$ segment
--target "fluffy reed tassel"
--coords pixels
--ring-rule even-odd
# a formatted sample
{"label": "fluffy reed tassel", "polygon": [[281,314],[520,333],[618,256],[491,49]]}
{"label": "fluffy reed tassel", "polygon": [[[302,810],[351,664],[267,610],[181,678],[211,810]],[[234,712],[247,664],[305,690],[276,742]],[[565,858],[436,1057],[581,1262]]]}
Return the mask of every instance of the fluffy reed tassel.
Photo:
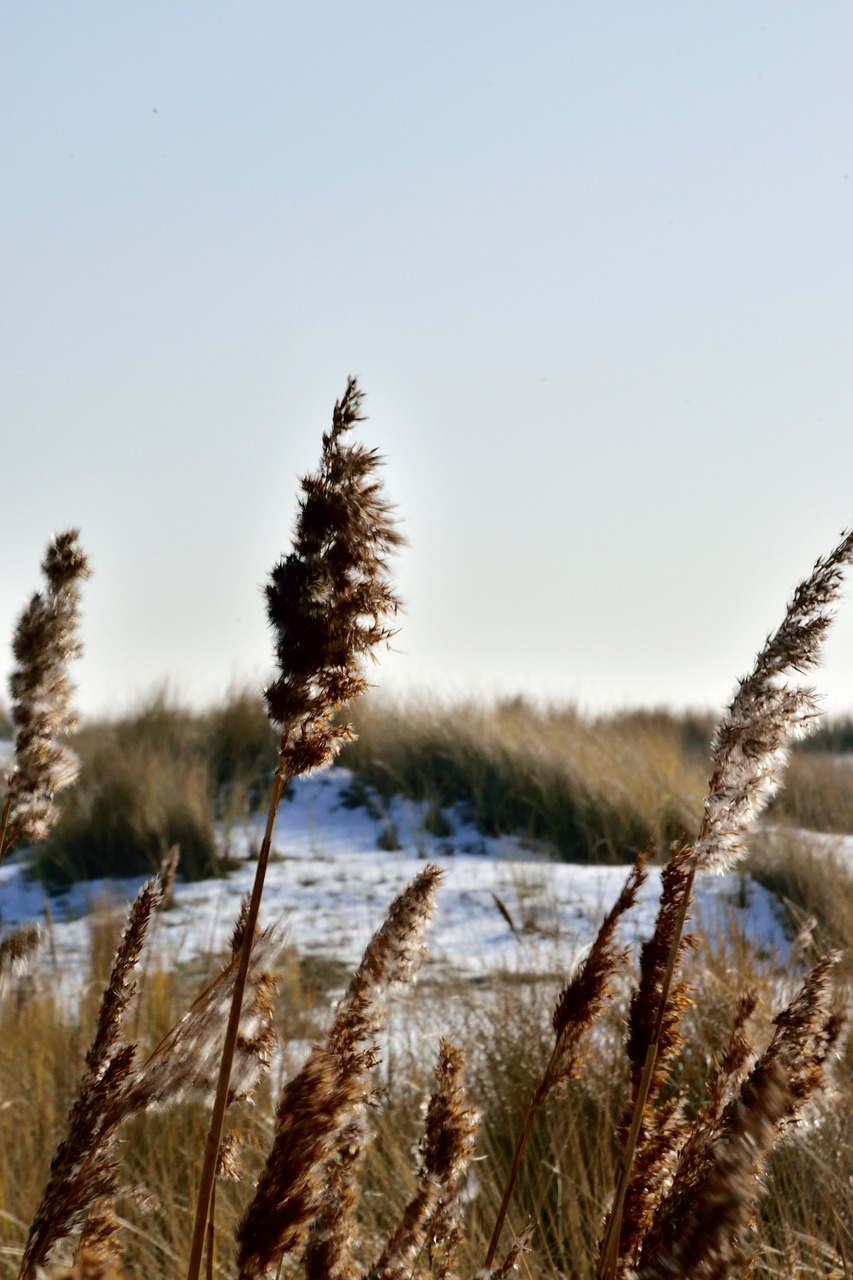
{"label": "fluffy reed tassel", "polygon": [[[115,1143],[121,1124],[140,1110],[167,1106],[212,1089],[219,1042],[227,1017],[245,924],[245,905],[235,927],[231,960],[141,1066],[136,1065],[136,1045],[127,1042],[125,1032],[128,1010],[137,992],[136,972],[154,913],[162,907],[174,879],[178,854],[172,849],[158,876],[141,887],[131,910],[100,1005],[98,1021],[77,1098],[70,1111],[67,1132],[52,1160],[48,1184],[31,1228],[19,1274],[25,1280],[45,1265],[57,1243],[79,1228],[78,1251],[88,1267],[113,1264],[116,1221],[112,1206],[119,1189]],[[248,1098],[268,1067],[277,1038],[272,1028],[271,1000],[276,985],[273,975],[263,966],[273,959],[278,946],[270,930],[259,935],[248,982],[251,995],[243,1019],[231,1100]]]}
{"label": "fluffy reed tassel", "polygon": [[[754,1216],[756,1203],[763,1189],[763,1175],[768,1155],[782,1132],[799,1119],[808,1100],[825,1082],[824,1064],[841,1031],[841,1022],[830,1010],[830,975],[833,958],[822,960],[807,976],[797,997],[776,1019],[776,1031],[767,1049],[746,1077],[737,1094],[721,1111],[719,1097],[711,1100],[712,1115],[703,1128],[712,1130],[710,1141],[705,1133],[694,1151],[686,1149],[669,1192],[661,1204],[641,1254],[638,1273],[642,1280],[659,1280],[674,1275],[699,1276],[713,1280],[724,1280],[749,1263],[749,1251],[746,1234]],[[732,1053],[738,1071],[742,1070],[743,1047],[736,1043]]]}
{"label": "fluffy reed tassel", "polygon": [[390,984],[411,980],[425,952],[424,934],[434,912],[434,897],[442,872],[429,863],[392,905],[385,922],[371,940],[336,1014],[325,1046],[315,1046],[302,1070],[286,1085],[279,1100],[273,1144],[252,1201],[237,1231],[239,1277],[243,1280],[264,1276],[270,1268],[303,1244],[310,1225],[327,1202],[335,1212],[325,1214],[313,1245],[314,1265],[322,1255],[331,1275],[348,1275],[355,1230],[350,1211],[354,1201],[350,1184],[360,1160],[363,1130],[360,1118],[370,1098],[369,1071],[377,1060],[378,1040],[384,1021],[384,997]]}
{"label": "fluffy reed tassel", "polygon": [[[685,1128],[677,1100],[663,1106],[657,1105],[658,1096],[669,1075],[671,1063],[683,1041],[681,1026],[683,1015],[690,1002],[687,984],[674,978],[677,967],[694,939],[679,935],[676,963],[657,1034],[657,1049],[645,1104],[639,1115],[632,1172],[626,1190],[619,1246],[621,1265],[635,1253],[668,1180],[677,1146]],[[661,874],[661,896],[653,935],[641,946],[638,985],[633,993],[629,1013],[626,1052],[631,1071],[631,1094],[618,1132],[623,1154],[627,1149],[647,1056],[655,1034],[668,965],[678,924],[692,881],[690,870],[690,847],[677,845]]]}
{"label": "fluffy reed tassel", "polygon": [[853,532],[847,532],[829,556],[818,559],[809,577],[796,589],[780,627],[767,640],[757,658],[752,673],[742,681],[715,734],[712,746],[714,764],[701,829],[693,848],[688,881],[675,926],[654,1025],[635,1098],[633,1111],[596,1271],[597,1280],[614,1280],[618,1273],[619,1245],[626,1194],[633,1170],[638,1138],[651,1087],[693,880],[697,870],[726,870],[742,852],[744,835],[779,786],[791,743],[807,732],[820,710],[814,690],[788,684],[790,677],[815,667],[841,591],[844,567],[853,559]]}
{"label": "fluffy reed tassel", "polygon": [[397,612],[399,603],[388,578],[388,556],[402,541],[375,473],[381,461],[376,451],[348,441],[348,433],[360,420],[363,395],[351,377],[342,400],[335,405],[331,431],[324,434],[320,470],[300,481],[303,492],[292,552],[275,567],[266,591],[269,622],[275,634],[279,677],[265,690],[270,719],[282,728],[281,752],[287,773],[292,777],[328,763],[351,736],[350,726],[335,723],[336,713],[368,689],[362,663],[394,634],[383,621]]}
{"label": "fluffy reed tassel", "polygon": [[485,1272],[492,1266],[525,1149],[538,1108],[560,1092],[571,1078],[577,1075],[582,1059],[581,1047],[586,1034],[603,1009],[610,992],[613,977],[626,958],[625,950],[617,947],[615,940],[616,928],[620,919],[633,905],[646,876],[646,855],[640,855],[632,869],[613,907],[605,918],[587,955],[560,994],[552,1018],[555,1040],[550,1060],[528,1109],[526,1120],[516,1145],[512,1163],[485,1261]]}
{"label": "fluffy reed tassel", "polygon": [[753,1052],[753,1045],[745,1027],[756,1006],[756,996],[746,992],[739,1000],[732,1028],[727,1043],[713,1061],[708,1081],[708,1102],[696,1118],[688,1123],[684,1116],[680,1098],[656,1107],[651,1116],[649,1135],[641,1143],[627,1195],[620,1249],[620,1274],[631,1274],[638,1264],[641,1248],[645,1248],[656,1223],[662,1219],[661,1206],[666,1199],[672,1202],[673,1187],[685,1188],[690,1196],[706,1164],[725,1109],[743,1083]]}
{"label": "fluffy reed tassel", "polygon": [[421,1161],[416,1192],[407,1205],[381,1256],[369,1273],[368,1280],[411,1280],[426,1273],[417,1263],[420,1255],[427,1250],[430,1274],[447,1280],[457,1251],[478,1122],[477,1113],[467,1105],[462,1082],[464,1056],[462,1050],[441,1039],[436,1070],[436,1087],[428,1104],[425,1131],[420,1147]]}
{"label": "fluffy reed tassel", "polygon": [[[163,891],[156,877],[142,887],[130,911],[127,925],[117,950],[110,979],[102,997],[95,1035],[85,1061],[85,1068],[78,1095],[71,1108],[66,1134],[52,1160],[48,1183],[31,1227],[21,1264],[18,1280],[27,1280],[46,1264],[55,1246],[75,1228],[83,1225],[95,1205],[112,1202],[118,1188],[118,1174],[114,1151],[117,1129],[127,1114],[127,1096],[134,1077],[135,1046],[125,1040],[126,1013],[137,988],[135,974],[151,918]],[[103,1257],[109,1256],[109,1239],[102,1233],[97,1250]]]}
{"label": "fluffy reed tassel", "polygon": [[292,552],[275,567],[267,592],[268,619],[275,634],[279,676],[265,692],[270,719],[281,729],[279,755],[247,918],[247,936],[241,952],[199,1186],[187,1280],[199,1279],[245,984],[279,802],[288,780],[330,763],[352,732],[348,725],[336,722],[339,711],[369,688],[362,667],[394,633],[384,623],[400,606],[388,579],[388,555],[401,541],[376,475],[381,460],[376,452],[348,441],[347,434],[361,418],[362,394],[351,377],[343,399],[335,405],[331,432],[324,434],[320,471],[305,478]]}
{"label": "fluffy reed tassel", "polygon": [[[229,963],[199,996],[138,1069],[129,1092],[128,1105],[132,1110],[168,1107],[190,1097],[211,1100],[216,1084],[222,1036],[228,1019],[239,958],[239,943]],[[280,945],[271,929],[258,933],[253,950],[229,1092],[229,1103],[249,1099],[271,1064],[278,1037],[272,1022],[272,1001],[278,984],[272,968]]]}
{"label": "fluffy reed tassel", "polygon": [[846,534],[827,557],[818,559],[810,576],[797,587],[780,627],[766,642],[750,675],[743,679],[731,704],[717,728],[712,746],[714,770],[709,786],[702,829],[693,849],[697,868],[725,870],[743,853],[743,836],[780,785],[792,741],[807,734],[820,711],[818,696],[813,689],[788,684],[791,675],[813,669],[819,661],[821,645],[834,617],[834,608],[840,596],[844,569],[853,558],[853,531]]}
{"label": "fluffy reed tassel", "polygon": [[0,824],[0,859],[15,840],[44,841],[59,815],[53,796],[76,781],[80,767],[76,755],[61,741],[78,726],[71,700],[73,690],[67,671],[69,662],[83,651],[77,636],[79,609],[79,583],[90,574],[87,560],[78,543],[78,530],[69,530],[53,538],[41,566],[45,581],[44,591],[35,593],[19,619],[13,641],[14,668],[9,681],[12,719],[15,731],[14,766],[7,780],[7,794]]}

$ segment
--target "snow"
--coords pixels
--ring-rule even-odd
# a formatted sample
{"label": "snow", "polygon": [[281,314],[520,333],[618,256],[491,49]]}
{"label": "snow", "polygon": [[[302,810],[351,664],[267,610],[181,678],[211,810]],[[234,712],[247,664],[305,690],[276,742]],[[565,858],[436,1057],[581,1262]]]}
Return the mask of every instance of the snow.
{"label": "snow", "polygon": [[[279,810],[262,907],[262,924],[274,924],[302,957],[317,956],[355,966],[371,933],[381,924],[389,902],[430,858],[444,869],[436,919],[430,938],[430,964],[436,976],[450,973],[475,978],[497,969],[555,974],[569,972],[590,942],[624,881],[628,867],[581,866],[553,862],[518,837],[486,838],[454,811],[446,813],[453,833],[441,838],[424,829],[424,807],[398,798],[366,808],[346,806],[351,774],[340,768],[295,783]],[[164,964],[182,963],[225,948],[242,898],[251,886],[264,820],[260,817],[228,833],[229,852],[239,865],[223,878],[175,886],[174,905],[160,916],[156,946]],[[700,877],[692,918],[712,936],[735,929],[763,951],[786,958],[788,945],[771,895],[742,873]],[[89,914],[99,904],[130,901],[142,882],[140,878],[82,883],[48,900],[53,942],[40,963],[68,992],[77,988],[86,970],[90,948]],[[46,918],[44,888],[27,878],[24,858],[0,866],[0,931]],[[630,941],[648,936],[653,926],[660,886],[659,870],[653,868],[623,932]],[[380,847],[380,838],[393,825],[400,848],[391,852]],[[495,902],[497,895],[516,927],[514,932]]]}

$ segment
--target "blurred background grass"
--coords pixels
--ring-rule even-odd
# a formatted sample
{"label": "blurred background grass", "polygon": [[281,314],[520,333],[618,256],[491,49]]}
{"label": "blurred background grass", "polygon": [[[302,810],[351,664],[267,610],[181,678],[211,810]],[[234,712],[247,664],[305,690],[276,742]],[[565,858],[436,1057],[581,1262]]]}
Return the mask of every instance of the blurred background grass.
{"label": "blurred background grass", "polygon": [[[354,707],[352,718],[359,737],[340,756],[340,765],[352,771],[348,802],[367,805],[380,820],[392,795],[424,804],[424,826],[438,835],[451,835],[454,821],[465,819],[486,836],[512,834],[527,838],[558,859],[584,863],[622,863],[651,840],[665,853],[670,841],[698,829],[710,767],[710,741],[715,720],[709,713],[638,709],[592,717],[570,706],[540,706],[521,698],[485,703],[410,699],[400,703],[372,695]],[[82,759],[80,783],[63,798],[64,813],[48,842],[34,852],[35,872],[52,886],[97,876],[142,874],[155,869],[167,849],[180,842],[184,878],[201,878],[222,872],[228,860],[228,833],[236,822],[264,807],[276,757],[276,736],[265,715],[261,696],[239,689],[204,711],[190,710],[160,692],[123,717],[84,724],[74,744]],[[793,753],[784,788],[767,811],[764,827],[853,834],[853,720],[829,720]],[[377,835],[394,849],[393,833],[383,828]]]}

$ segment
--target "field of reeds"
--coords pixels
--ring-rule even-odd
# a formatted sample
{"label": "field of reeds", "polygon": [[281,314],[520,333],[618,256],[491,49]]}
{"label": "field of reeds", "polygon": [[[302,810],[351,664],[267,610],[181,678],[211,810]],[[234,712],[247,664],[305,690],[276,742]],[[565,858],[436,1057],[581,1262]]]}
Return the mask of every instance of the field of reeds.
{"label": "field of reeds", "polygon": [[[815,665],[853,550],[852,534],[813,566],[721,717],[640,711],[596,718],[512,700],[493,707],[389,704],[367,697],[366,663],[390,637],[397,604],[388,566],[399,542],[372,452],[351,441],[362,399],[352,380],[323,439],[319,471],[304,478],[293,548],[273,569],[266,594],[277,668],[262,699],[246,691],[202,715],[154,698],[135,715],[77,730],[68,665],[80,653],[80,597],[88,566],[75,530],[57,536],[42,562],[43,586],[23,610],[14,639],[9,709],[15,748],[0,825],[0,858],[22,852],[48,885],[105,873],[153,870],[126,919],[92,917],[91,973],[81,976],[77,1007],[60,1006],[46,978],[27,973],[38,931],[0,936],[0,1263],[9,1276],[117,1277],[304,1276],[308,1280],[547,1277],[847,1276],[853,1243],[853,1045],[847,1031],[852,971],[842,954],[853,931],[853,874],[831,849],[805,849],[796,829],[848,832],[844,724],[827,727],[819,751],[791,750],[814,726],[818,703],[799,677]],[[437,827],[460,811],[484,833],[518,832],[558,859],[626,863],[624,887],[583,960],[557,984],[496,972],[487,984],[435,983],[424,968],[431,917],[440,908],[441,868],[429,862],[388,909],[348,985],[279,945],[263,923],[263,888],[279,804],[291,780],[339,761],[351,769],[350,801],[377,812],[397,793],[425,803],[425,821]],[[229,827],[247,812],[267,813],[254,887],[235,923],[230,951],[202,970],[163,967],[156,933],[176,873],[198,878],[227,871]],[[688,930],[695,878],[736,864],[759,825],[751,868],[786,904],[794,946],[782,965],[733,936],[693,937]],[[657,925],[635,956],[620,940],[651,858],[664,864]]]}
{"label": "field of reeds", "polygon": [[[470,986],[437,989],[424,980],[411,995],[399,993],[394,1024],[398,1031],[373,1079],[382,1101],[372,1112],[375,1140],[368,1150],[359,1207],[361,1274],[365,1273],[417,1185],[415,1151],[432,1082],[430,1056],[452,1009],[452,1035],[466,1047],[466,1093],[479,1115],[476,1161],[459,1260],[458,1274],[473,1275],[482,1264],[523,1115],[546,1066],[552,1045],[550,1017],[558,992],[549,982],[521,986],[508,975],[496,974],[489,998]],[[530,1219],[538,1223],[520,1274],[548,1278],[590,1276],[602,1209],[613,1183],[616,1153],[614,1133],[625,1104],[624,1040],[625,994],[621,994],[591,1041],[579,1077],[539,1113],[508,1227],[517,1231]],[[93,969],[82,977],[80,1006],[71,1020],[46,991],[7,995],[0,1010],[0,1073],[2,1150],[0,1275],[17,1276],[26,1234],[44,1188],[49,1163],[79,1084],[81,1063],[93,1033],[97,1002],[121,924],[116,915],[93,922]],[[794,1131],[771,1159],[767,1196],[759,1202],[755,1240],[760,1250],[758,1275],[832,1275],[843,1276],[853,1237],[849,1186],[853,1177],[853,1083],[848,1049],[833,1070],[835,1086],[798,1132]],[[199,1099],[185,1099],[167,1110],[134,1117],[121,1140],[125,1184],[144,1189],[144,1199],[130,1193],[117,1201],[126,1274],[147,1278],[183,1275],[198,1153],[203,1147],[209,1112]],[[232,1275],[233,1235],[252,1178],[257,1176],[275,1127],[274,1101],[285,1075],[298,1069],[309,1043],[327,1030],[332,995],[322,976],[301,971],[297,957],[287,952],[277,959],[281,978],[273,1019],[282,1044],[274,1069],[251,1105],[242,1104],[229,1127],[241,1133],[241,1176],[217,1187],[217,1274]],[[673,1086],[686,1090],[692,1109],[702,1104],[708,1063],[725,1039],[741,988],[759,991],[762,1030],[791,987],[789,978],[724,939],[708,939],[689,960],[688,974],[702,995],[687,1013],[687,1051]],[[209,975],[162,972],[157,965],[156,948],[145,970],[132,1035],[147,1055]],[[853,911],[853,884],[843,882],[848,912]]]}

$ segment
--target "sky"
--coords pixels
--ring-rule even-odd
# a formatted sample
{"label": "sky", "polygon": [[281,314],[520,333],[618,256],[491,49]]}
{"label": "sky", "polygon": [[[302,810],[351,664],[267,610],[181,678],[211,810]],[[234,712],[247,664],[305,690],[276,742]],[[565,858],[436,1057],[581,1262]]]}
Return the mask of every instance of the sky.
{"label": "sky", "polygon": [[[36,1],[5,7],[0,57],[0,403],[5,481],[0,509],[0,677],[9,675],[11,634],[52,532],[76,525],[95,571],[84,589],[83,658],[74,671],[85,714],[120,713],[158,687],[197,704],[269,678],[273,663],[261,588],[293,534],[298,477],[315,466],[334,402],[354,373],[368,396],[360,438],[385,456],[384,479],[408,542],[394,566],[406,613],[374,679],[389,693],[450,698],[526,694],[600,710],[639,705],[724,706],[801,578],[853,520],[853,95],[850,90],[853,10],[847,3],[506,2],[362,3]],[[853,585],[816,680],[830,712],[853,711]]]}

